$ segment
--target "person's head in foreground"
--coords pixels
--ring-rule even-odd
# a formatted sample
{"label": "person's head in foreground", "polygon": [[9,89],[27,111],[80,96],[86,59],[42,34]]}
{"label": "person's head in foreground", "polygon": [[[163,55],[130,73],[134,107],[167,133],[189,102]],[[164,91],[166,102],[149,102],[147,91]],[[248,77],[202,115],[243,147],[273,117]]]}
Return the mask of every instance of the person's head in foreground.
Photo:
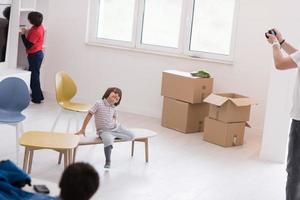
{"label": "person's head in foreground", "polygon": [[60,194],[60,198],[63,200],[89,200],[94,194],[97,190],[99,186],[100,179],[98,174],[94,167],[87,163],[79,162],[70,165],[65,169],[62,175],[61,179],[59,183],[59,186],[61,190]]}

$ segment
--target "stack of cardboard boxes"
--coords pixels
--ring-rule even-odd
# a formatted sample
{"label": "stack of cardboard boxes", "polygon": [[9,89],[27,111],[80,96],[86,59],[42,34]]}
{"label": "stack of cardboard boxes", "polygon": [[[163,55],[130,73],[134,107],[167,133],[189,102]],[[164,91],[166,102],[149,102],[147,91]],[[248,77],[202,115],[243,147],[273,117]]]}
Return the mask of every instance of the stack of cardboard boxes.
{"label": "stack of cardboard boxes", "polygon": [[189,133],[203,131],[204,127],[204,119],[208,114],[209,104],[202,102],[208,95],[212,93],[213,85],[213,78],[207,78],[193,77],[189,72],[185,72],[173,70],[163,71],[162,82],[161,95],[164,96],[163,108],[162,117],[162,126],[173,129],[177,130],[184,133]]}
{"label": "stack of cardboard boxes", "polygon": [[221,94],[212,94],[207,97],[204,101],[210,104],[209,113],[208,117],[205,118],[204,129],[204,134],[203,139],[208,142],[223,146],[225,147],[241,145],[243,144],[244,133],[245,127],[250,117],[250,111],[251,105],[255,104],[255,101],[247,97],[238,94],[232,93],[225,93]]}

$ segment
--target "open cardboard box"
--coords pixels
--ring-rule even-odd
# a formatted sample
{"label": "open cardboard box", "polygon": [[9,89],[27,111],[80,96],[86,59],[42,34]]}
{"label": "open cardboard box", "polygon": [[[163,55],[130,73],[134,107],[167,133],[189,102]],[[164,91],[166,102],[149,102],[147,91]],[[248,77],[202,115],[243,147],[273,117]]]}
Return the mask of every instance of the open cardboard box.
{"label": "open cardboard box", "polygon": [[210,104],[209,112],[209,116],[210,118],[225,122],[245,122],[249,120],[250,116],[250,111],[251,105],[256,104],[256,102],[252,99],[251,98],[234,93],[222,93],[218,94],[211,94],[203,100],[206,102]]}

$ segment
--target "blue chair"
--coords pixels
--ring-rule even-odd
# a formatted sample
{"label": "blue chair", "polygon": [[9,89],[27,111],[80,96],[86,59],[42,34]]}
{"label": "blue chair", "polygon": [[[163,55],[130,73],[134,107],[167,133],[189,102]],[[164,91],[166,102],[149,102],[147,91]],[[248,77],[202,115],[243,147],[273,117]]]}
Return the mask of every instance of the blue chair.
{"label": "blue chair", "polygon": [[0,83],[0,124],[5,124],[10,125],[16,127],[16,160],[18,165],[19,159],[19,141],[18,143],[19,138],[23,132],[23,128],[22,121],[26,118],[21,112],[26,108],[27,108],[30,102],[30,96],[28,88],[26,84],[22,79],[14,77],[4,78]]}

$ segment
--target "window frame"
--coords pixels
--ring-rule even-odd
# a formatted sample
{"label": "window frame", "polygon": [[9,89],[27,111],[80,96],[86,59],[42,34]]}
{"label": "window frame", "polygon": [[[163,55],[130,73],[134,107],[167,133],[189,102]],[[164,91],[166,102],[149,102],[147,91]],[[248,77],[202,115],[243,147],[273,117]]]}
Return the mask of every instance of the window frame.
{"label": "window frame", "polygon": [[139,0],[135,0],[134,11],[133,23],[132,32],[132,36],[131,41],[126,41],[111,39],[105,38],[101,38],[97,37],[98,25],[99,16],[100,2],[103,0],[90,0],[89,11],[88,10],[89,15],[88,24],[87,32],[88,30],[86,41],[87,39],[87,43],[96,44],[100,44],[116,46],[123,47],[131,47],[131,48],[135,47],[136,29],[137,25],[136,25],[138,17],[137,16],[138,12],[138,8],[137,10]]}
{"label": "window frame", "polygon": [[229,55],[225,55],[220,53],[216,53],[200,51],[196,51],[190,50],[192,31],[193,22],[194,10],[195,0],[191,0],[189,1],[190,5],[187,8],[188,10],[186,34],[186,39],[184,43],[184,54],[194,58],[207,59],[218,60],[229,61],[233,61],[234,55],[235,40],[234,39],[236,35],[237,25],[237,18],[238,14],[239,2],[238,0],[235,0],[234,10],[232,24]]}
{"label": "window frame", "polygon": [[154,51],[170,53],[176,54],[180,54],[183,53],[183,49],[182,42],[180,42],[183,38],[182,26],[184,25],[185,15],[184,9],[183,9],[185,4],[184,0],[182,0],[182,8],[179,31],[178,44],[178,48],[162,46],[158,45],[144,44],[142,43],[143,25],[144,19],[145,5],[145,1],[148,1],[146,0],[140,0],[139,15],[139,21],[137,29],[136,48],[138,49]]}
{"label": "window frame", "polygon": [[97,32],[99,16],[99,8],[101,0],[90,0],[88,10],[88,18],[86,39],[86,43],[90,45],[102,46],[106,47],[117,48],[154,54],[171,56],[195,59],[200,60],[204,60],[222,63],[231,63],[233,62],[235,46],[235,38],[237,30],[237,20],[239,5],[239,0],[235,0],[234,11],[233,15],[231,36],[230,47],[229,55],[226,55],[215,53],[196,51],[189,50],[190,47],[194,9],[194,4],[195,0],[182,0],[182,7],[180,27],[178,41],[178,48],[168,47],[156,45],[142,44],[143,24],[145,8],[145,0],[135,0],[134,14],[132,36],[132,40],[129,42],[125,41],[102,38],[97,38]]}

